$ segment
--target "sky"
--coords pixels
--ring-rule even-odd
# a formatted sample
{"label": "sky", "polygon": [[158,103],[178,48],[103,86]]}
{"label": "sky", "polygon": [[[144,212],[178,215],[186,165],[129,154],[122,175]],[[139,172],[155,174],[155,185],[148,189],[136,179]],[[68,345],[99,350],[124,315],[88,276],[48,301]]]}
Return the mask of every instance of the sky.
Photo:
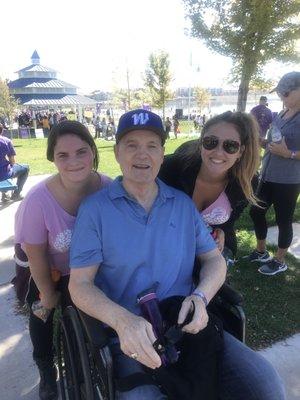
{"label": "sky", "polygon": [[[172,87],[200,86],[205,87],[229,87],[228,78],[232,64],[230,59],[213,53],[198,39],[191,38],[185,34],[190,22],[185,18],[184,7],[181,0],[87,0],[76,2],[68,0],[24,0],[2,0],[0,33],[1,41],[0,78],[17,79],[16,71],[29,65],[31,56],[34,50],[38,51],[42,64],[58,71],[58,78],[78,86],[80,93],[88,93],[94,90],[110,91],[117,87],[126,87],[126,70],[129,70],[129,82],[131,88],[143,86],[142,76],[145,70],[150,53],[159,49],[167,51],[170,56],[170,66],[173,78]],[[267,78],[278,80],[283,73],[297,69],[297,66],[286,66],[271,64],[267,71]],[[192,65],[189,64],[192,56]]]}

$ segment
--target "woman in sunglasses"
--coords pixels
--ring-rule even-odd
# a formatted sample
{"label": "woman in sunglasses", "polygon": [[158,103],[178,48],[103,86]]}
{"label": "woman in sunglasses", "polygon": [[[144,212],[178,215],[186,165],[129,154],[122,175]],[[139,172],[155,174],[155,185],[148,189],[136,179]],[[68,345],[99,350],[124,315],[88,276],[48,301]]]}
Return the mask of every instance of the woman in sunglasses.
{"label": "woman in sunglasses", "polygon": [[234,223],[248,203],[256,204],[251,182],[259,164],[259,135],[257,125],[253,118],[248,114],[239,112],[226,112],[210,119],[203,127],[200,140],[193,140],[185,143],[178,148],[174,154],[166,156],[159,175],[164,182],[185,192],[192,198],[206,223],[211,229],[220,250],[224,251],[224,246],[231,251],[233,256],[236,254],[237,246]]}
{"label": "woman in sunglasses", "polygon": [[[260,261],[261,265],[258,271],[263,274],[272,276],[285,271],[288,267],[285,261],[285,257],[293,238],[293,229],[292,225],[295,208],[300,191],[300,72],[291,72],[284,75],[279,81],[275,89],[283,103],[284,109],[274,120],[267,134],[266,149],[262,162],[262,166],[257,194],[263,207],[252,207],[250,213],[254,225],[257,242],[257,248],[248,256],[251,262]],[[278,247],[273,259],[266,249],[267,226],[266,213],[272,204],[274,207],[276,220],[278,227]]]}
{"label": "woman in sunglasses", "polygon": [[[196,206],[206,221],[216,232],[216,240],[221,251],[226,246],[235,254],[237,246],[234,228],[234,223],[248,203],[256,204],[256,199],[254,195],[251,183],[259,165],[259,135],[257,123],[250,114],[239,112],[226,112],[210,119],[203,128],[200,140],[195,140],[184,143],[172,154],[166,156],[159,175],[164,182],[187,193],[194,201]],[[268,361],[224,330],[224,348],[221,359],[220,378],[220,390],[223,399],[238,400],[242,399],[265,400],[285,400],[283,385],[276,371]]]}

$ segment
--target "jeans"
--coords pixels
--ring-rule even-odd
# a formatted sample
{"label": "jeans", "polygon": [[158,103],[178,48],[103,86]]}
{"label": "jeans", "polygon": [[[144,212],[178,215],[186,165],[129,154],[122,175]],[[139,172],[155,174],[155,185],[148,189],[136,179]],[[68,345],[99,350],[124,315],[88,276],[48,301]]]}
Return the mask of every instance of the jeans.
{"label": "jeans", "polygon": [[[269,362],[258,353],[255,352],[228,333],[224,331],[224,348],[220,364],[220,400],[283,400],[286,398],[283,384],[279,376],[276,371]],[[145,385],[126,392],[116,392],[116,400],[164,400],[168,398],[161,393],[158,387],[150,385]],[[114,362],[114,367],[117,377],[123,377],[132,373],[139,372],[142,368],[138,362],[124,355],[117,344],[113,344],[111,348]]]}
{"label": "jeans", "polygon": [[28,165],[18,164],[13,164],[11,171],[10,178],[17,178],[17,184],[18,188],[14,191],[14,194],[20,194],[26,181],[28,177],[29,171],[29,167]]}

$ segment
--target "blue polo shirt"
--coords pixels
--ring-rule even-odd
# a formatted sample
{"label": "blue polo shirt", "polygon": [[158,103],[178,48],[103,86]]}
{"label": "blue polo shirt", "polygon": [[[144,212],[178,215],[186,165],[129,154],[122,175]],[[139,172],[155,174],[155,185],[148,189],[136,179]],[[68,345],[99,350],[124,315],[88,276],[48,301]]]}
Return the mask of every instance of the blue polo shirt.
{"label": "blue polo shirt", "polygon": [[99,265],[95,280],[95,284],[112,300],[134,313],[139,314],[139,309],[136,303],[137,294],[158,282],[157,297],[161,299],[174,295],[189,295],[193,287],[192,276],[195,256],[213,250],[216,246],[202,219],[190,198],[182,192],[168,186],[157,178],[157,182],[159,189],[157,197],[149,213],[134,199],[126,192],[119,176],[111,185],[88,197],[80,207],[72,239],[70,257],[70,268],[82,268],[93,265]]}

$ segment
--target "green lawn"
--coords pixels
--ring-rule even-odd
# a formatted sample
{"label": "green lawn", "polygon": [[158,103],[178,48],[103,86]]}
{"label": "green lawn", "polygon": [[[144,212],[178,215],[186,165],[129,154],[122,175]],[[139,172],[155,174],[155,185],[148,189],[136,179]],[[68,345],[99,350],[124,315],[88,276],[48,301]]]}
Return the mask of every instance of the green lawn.
{"label": "green lawn", "polygon": [[[253,226],[246,209],[237,224],[239,243],[238,262],[229,273],[231,282],[243,294],[245,301],[244,306],[247,318],[247,343],[254,348],[260,348],[300,331],[300,309],[299,305],[300,289],[300,262],[291,256],[288,257],[289,270],[285,273],[274,277],[267,277],[257,273],[257,265],[249,263],[241,259],[242,256],[248,254],[255,245],[255,238],[252,232]],[[46,139],[13,140],[17,154],[17,162],[30,164],[30,175],[50,173],[56,172],[53,164],[45,160],[46,144]],[[120,172],[113,154],[113,142],[97,140],[97,144],[100,154],[100,171],[112,177],[117,176]],[[184,133],[188,130],[187,121],[181,125],[181,134],[177,140],[173,139],[168,140],[166,144],[166,153],[170,153],[187,139]],[[270,226],[275,224],[273,209],[268,212],[268,222]],[[300,222],[300,200],[299,198],[294,220]],[[270,252],[275,249],[273,247],[269,247]]]}

